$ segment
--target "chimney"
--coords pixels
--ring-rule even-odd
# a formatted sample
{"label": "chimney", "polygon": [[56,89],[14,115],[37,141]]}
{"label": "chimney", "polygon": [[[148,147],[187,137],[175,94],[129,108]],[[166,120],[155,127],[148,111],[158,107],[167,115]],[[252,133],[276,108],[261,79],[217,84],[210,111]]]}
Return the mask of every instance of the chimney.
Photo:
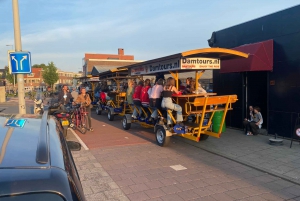
{"label": "chimney", "polygon": [[124,56],[124,49],[122,48],[118,48],[118,55],[123,56]]}

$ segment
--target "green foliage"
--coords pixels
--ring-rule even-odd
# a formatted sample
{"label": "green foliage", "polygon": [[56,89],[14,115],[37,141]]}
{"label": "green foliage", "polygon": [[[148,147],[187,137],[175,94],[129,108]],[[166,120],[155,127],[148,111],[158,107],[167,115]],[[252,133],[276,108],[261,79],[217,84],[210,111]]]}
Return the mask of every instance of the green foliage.
{"label": "green foliage", "polygon": [[53,87],[54,84],[58,81],[59,77],[57,72],[57,68],[53,62],[49,62],[47,66],[45,65],[43,68],[43,72],[42,74],[44,82],[48,85],[52,87]]}
{"label": "green foliage", "polygon": [[14,75],[15,77],[15,83],[17,83],[16,75],[12,74],[9,73],[9,70],[6,66],[5,69],[5,75],[2,77],[6,77],[5,78],[9,83],[13,84],[14,82]]}
{"label": "green foliage", "polygon": [[34,68],[45,68],[47,66],[43,63],[41,64],[35,64],[31,67]]}

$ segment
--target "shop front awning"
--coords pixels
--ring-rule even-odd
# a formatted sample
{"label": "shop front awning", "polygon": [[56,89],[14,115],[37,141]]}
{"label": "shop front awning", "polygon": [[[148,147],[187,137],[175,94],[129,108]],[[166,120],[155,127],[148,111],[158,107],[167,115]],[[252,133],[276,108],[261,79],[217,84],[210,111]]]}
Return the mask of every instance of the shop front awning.
{"label": "shop front awning", "polygon": [[273,69],[273,40],[266,40],[268,41],[264,41],[256,43],[243,45],[232,49],[235,50],[249,54],[249,56],[247,59],[241,58],[233,60],[226,60],[221,62],[221,67],[220,72],[223,73],[241,72],[256,71],[272,71]]}

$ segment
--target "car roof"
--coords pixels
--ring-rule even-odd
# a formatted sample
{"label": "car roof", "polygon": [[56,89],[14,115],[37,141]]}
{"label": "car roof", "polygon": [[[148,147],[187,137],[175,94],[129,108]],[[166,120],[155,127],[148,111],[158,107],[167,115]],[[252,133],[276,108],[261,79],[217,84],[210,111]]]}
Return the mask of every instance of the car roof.
{"label": "car roof", "polygon": [[0,114],[0,138],[0,143],[1,147],[0,152],[0,169],[23,168],[27,169],[30,168],[46,168],[52,166],[56,166],[64,170],[63,154],[61,148],[61,143],[59,139],[55,120],[47,115],[43,116],[31,114]]}

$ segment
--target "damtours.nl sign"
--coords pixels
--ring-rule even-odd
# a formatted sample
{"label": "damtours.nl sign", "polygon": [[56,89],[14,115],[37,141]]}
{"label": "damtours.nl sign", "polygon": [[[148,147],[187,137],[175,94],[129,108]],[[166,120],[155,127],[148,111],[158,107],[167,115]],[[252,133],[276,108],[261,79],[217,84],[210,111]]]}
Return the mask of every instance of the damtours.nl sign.
{"label": "damtours.nl sign", "polygon": [[199,69],[203,70],[208,69],[220,69],[220,59],[212,58],[182,58],[181,61],[181,69]]}
{"label": "damtours.nl sign", "polygon": [[135,75],[152,74],[158,72],[165,72],[177,70],[183,69],[181,70],[196,69],[202,70],[209,69],[220,69],[220,59],[212,58],[189,58],[183,57],[185,58],[181,58],[175,59],[162,61],[160,62],[156,62],[136,67],[130,69],[130,73],[131,75]]}
{"label": "damtours.nl sign", "polygon": [[180,60],[164,60],[166,61],[156,62],[136,67],[130,69],[130,74],[133,75],[151,74],[158,72],[165,72],[169,71],[176,70],[180,69]]}

